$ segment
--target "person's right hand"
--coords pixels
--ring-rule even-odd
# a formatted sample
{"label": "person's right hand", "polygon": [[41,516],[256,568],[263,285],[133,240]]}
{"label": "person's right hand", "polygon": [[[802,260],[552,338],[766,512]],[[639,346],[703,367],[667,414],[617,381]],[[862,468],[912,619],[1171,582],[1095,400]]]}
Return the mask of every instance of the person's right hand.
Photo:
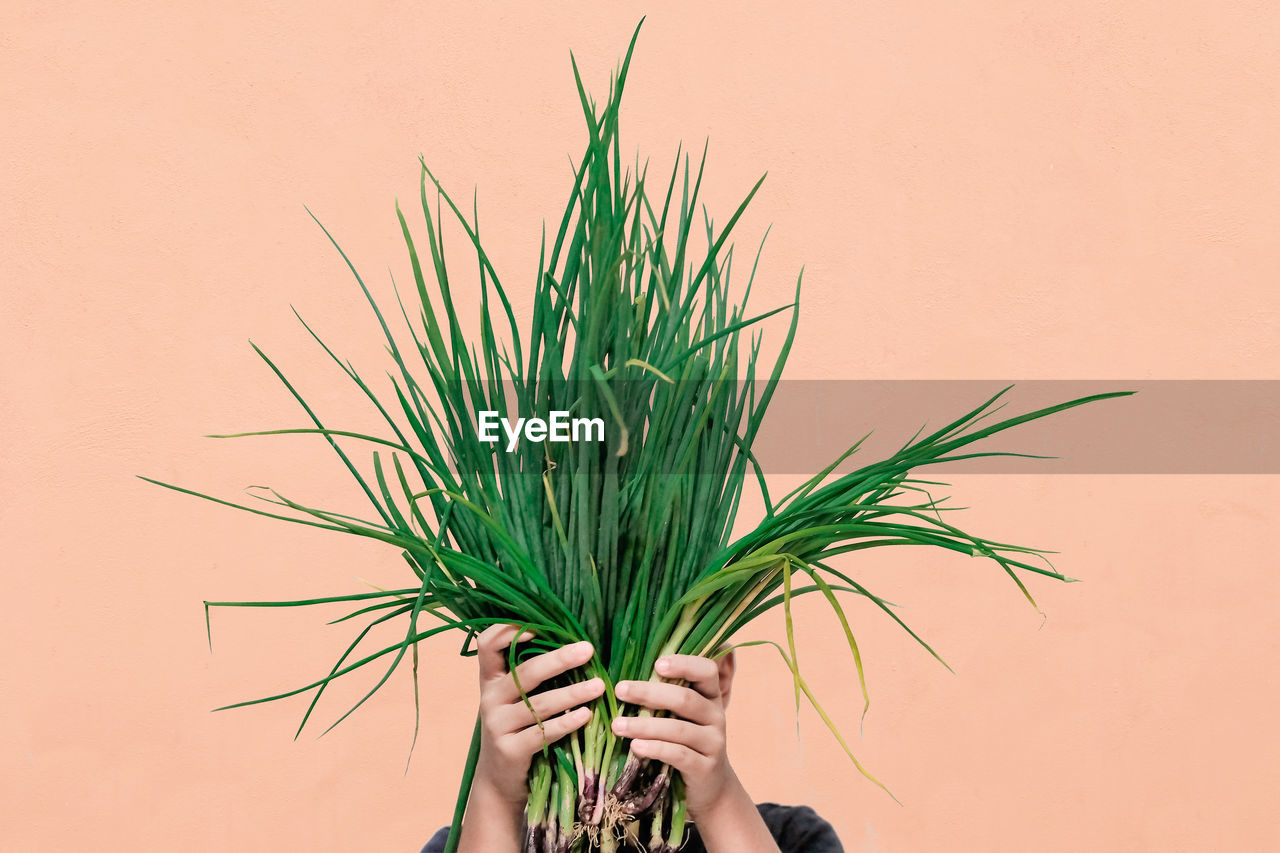
{"label": "person's right hand", "polygon": [[[477,636],[480,688],[481,744],[473,784],[486,788],[507,806],[522,811],[528,796],[527,777],[532,757],[542,749],[544,742],[551,743],[584,726],[591,717],[591,709],[578,706],[597,698],[604,692],[604,682],[598,678],[528,696],[542,724],[541,728],[522,698],[507,664],[507,649],[516,638],[517,626],[498,624],[490,627]],[[545,681],[589,662],[594,651],[590,642],[580,642],[538,655],[518,665],[515,672],[526,695]]]}

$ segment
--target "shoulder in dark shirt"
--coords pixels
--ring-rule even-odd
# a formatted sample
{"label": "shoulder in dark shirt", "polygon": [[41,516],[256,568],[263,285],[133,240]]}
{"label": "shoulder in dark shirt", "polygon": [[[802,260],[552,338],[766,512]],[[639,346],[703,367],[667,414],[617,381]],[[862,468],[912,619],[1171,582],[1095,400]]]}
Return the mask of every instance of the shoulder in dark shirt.
{"label": "shoulder in dark shirt", "polygon": [[[771,803],[761,803],[756,806],[782,853],[845,853],[833,827],[810,807],[805,805],[787,806]],[[439,830],[424,847],[420,853],[443,853],[448,834],[448,826]],[[686,841],[680,853],[705,853],[706,849],[695,827],[691,827]]]}

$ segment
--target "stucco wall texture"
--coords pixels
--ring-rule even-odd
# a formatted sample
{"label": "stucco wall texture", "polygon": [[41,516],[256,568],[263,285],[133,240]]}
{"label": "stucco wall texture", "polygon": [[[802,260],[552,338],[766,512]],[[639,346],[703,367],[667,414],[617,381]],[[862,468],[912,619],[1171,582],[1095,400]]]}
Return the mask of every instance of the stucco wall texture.
{"label": "stucco wall texture", "polygon": [[[303,204],[331,229],[381,300],[410,278],[392,202],[414,209],[420,153],[460,199],[477,189],[483,238],[525,318],[542,222],[557,223],[585,137],[569,64],[570,48],[599,99],[639,17],[646,14],[623,106],[623,143],[665,177],[681,140],[696,158],[710,139],[705,201],[720,224],[763,171],[769,175],[737,237],[740,269],[772,222],[752,304],[784,304],[803,263],[806,289],[789,376],[801,378],[1279,378],[1280,14],[1273,3],[1167,2],[348,4],[13,2],[0,7],[0,222],[4,251],[0,352],[0,504],[5,592],[0,627],[0,848],[5,850],[414,851],[449,817],[474,714],[474,669],[451,635],[426,645],[422,736],[405,774],[414,713],[407,665],[374,700],[322,739],[314,736],[373,684],[373,673],[329,691],[315,728],[292,740],[306,698],[211,714],[210,708],[299,686],[324,674],[353,635],[335,611],[216,610],[209,652],[200,601],[309,597],[401,581],[408,571],[392,547],[245,514],[141,482],[138,473],[238,501],[249,484],[267,484],[302,502],[364,515],[372,510],[324,441],[306,435],[214,441],[203,434],[310,425],[247,341],[261,345],[331,426],[377,428],[376,415],[298,323],[291,305],[341,354],[375,380],[389,364],[368,304]],[[1060,476],[1049,474],[950,476],[965,528],[999,540],[1059,550],[1055,564],[1082,584],[1032,579],[1043,621],[994,564],[921,549],[875,550],[840,563],[892,601],[958,672],[953,677],[875,609],[850,602],[873,700],[861,737],[856,677],[837,623],[819,601],[797,602],[802,666],[865,764],[897,793],[900,807],[858,774],[812,712],[802,708],[798,741],[788,675],[771,650],[744,650],[730,716],[731,757],[756,799],[810,803],[837,826],[849,851],[1259,851],[1280,846],[1280,746],[1273,720],[1280,580],[1273,555],[1280,481],[1264,476]],[[460,277],[474,265],[456,228],[448,236]],[[751,635],[780,636],[779,613]],[[877,424],[869,411],[850,439]]]}

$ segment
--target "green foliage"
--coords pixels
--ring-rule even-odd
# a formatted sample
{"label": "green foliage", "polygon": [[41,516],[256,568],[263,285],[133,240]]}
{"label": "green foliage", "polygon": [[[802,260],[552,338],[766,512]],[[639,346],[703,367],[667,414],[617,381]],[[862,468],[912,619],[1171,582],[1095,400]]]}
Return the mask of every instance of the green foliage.
{"label": "green foliage", "polygon": [[[496,622],[519,623],[537,635],[513,656],[589,639],[598,652],[579,677],[602,676],[608,688],[590,727],[543,753],[532,771],[531,824],[556,820],[565,843],[610,845],[611,825],[597,832],[602,796],[626,806],[657,778],[658,768],[631,768],[632,789],[619,788],[626,751],[606,725],[620,710],[611,685],[622,679],[648,679],[661,653],[721,654],[747,624],[775,607],[783,607],[788,648],[773,643],[793,675],[796,703],[805,694],[852,758],[852,753],[800,674],[791,622],[791,600],[816,591],[826,599],[844,631],[867,705],[864,668],[842,595],[867,599],[936,656],[884,601],[830,562],[841,554],[887,545],[935,546],[992,560],[1034,604],[1018,572],[1070,579],[1027,558],[1049,552],[987,540],[942,521],[942,509],[910,471],[927,464],[973,457],[1017,454],[958,452],[973,442],[1027,421],[1117,394],[1096,394],[978,427],[1007,389],[928,436],[915,436],[892,456],[837,477],[833,472],[859,445],[791,493],[774,502],[751,451],[797,331],[799,278],[795,302],[752,316],[746,309],[759,251],[739,303],[730,300],[730,233],[764,181],[760,178],[720,230],[698,209],[706,150],[692,173],[687,153],[656,196],[649,192],[647,167],[622,170],[618,109],[635,43],[634,35],[603,108],[596,107],[573,69],[589,138],[564,213],[548,249],[545,234],[525,333],[480,240],[475,207],[470,221],[422,162],[419,198],[425,244],[396,204],[417,298],[412,314],[396,294],[414,346],[402,349],[356,268],[325,229],[364,293],[386,338],[394,403],[376,393],[305,324],[307,330],[385,419],[390,438],[327,428],[264,352],[254,348],[304,409],[314,426],[235,435],[321,434],[356,480],[379,516],[371,521],[302,505],[277,493],[259,499],[292,511],[289,515],[237,504],[144,477],[149,482],[263,515],[387,542],[400,550],[414,578],[401,588],[293,601],[205,602],[208,607],[355,604],[359,608],[335,621],[370,619],[327,676],[295,690],[224,707],[234,708],[313,691],[299,734],[331,681],[390,655],[381,679],[329,729],[378,691],[412,649],[417,683],[417,642],[452,629],[473,635]],[[610,424],[607,443],[520,443],[513,453],[479,439],[474,425],[479,411],[496,411],[504,417],[546,417],[555,410],[602,417]],[[463,331],[445,262],[443,215],[457,220],[477,258],[480,283],[478,341]],[[762,320],[789,309],[790,324],[776,360],[759,364],[760,337],[742,338]],[[649,811],[678,844],[684,821],[679,783],[665,789]],[[733,537],[736,509],[749,478],[762,493],[767,512],[748,533]],[[404,639],[365,655],[356,652],[373,627],[398,618],[404,625]],[[339,445],[338,438],[371,445],[372,482]],[[601,778],[596,791],[584,776],[594,768]],[[925,496],[914,502],[895,500],[911,492]]]}

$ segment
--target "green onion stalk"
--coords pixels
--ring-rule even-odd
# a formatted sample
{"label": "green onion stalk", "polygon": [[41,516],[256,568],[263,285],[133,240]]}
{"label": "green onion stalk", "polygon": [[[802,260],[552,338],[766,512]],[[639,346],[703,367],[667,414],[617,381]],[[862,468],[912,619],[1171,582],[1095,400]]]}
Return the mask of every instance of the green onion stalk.
{"label": "green onion stalk", "polygon": [[[346,252],[313,215],[358,282],[388,343],[390,390],[379,395],[298,316],[307,331],[387,423],[382,436],[327,428],[270,357],[251,343],[314,426],[213,436],[321,435],[356,481],[378,515],[370,520],[304,505],[275,492],[250,496],[287,512],[237,503],[144,477],[149,482],[257,514],[384,542],[398,548],[412,575],[395,588],[286,601],[205,601],[205,620],[214,606],[281,607],[344,604],[356,608],[333,622],[368,620],[327,675],[302,687],[218,710],[313,693],[295,737],[302,732],[329,683],[361,667],[391,658],[377,684],[324,731],[334,728],[383,686],[408,654],[412,657],[417,741],[418,643],[440,633],[460,631],[466,656],[477,633],[498,622],[520,625],[531,638],[511,645],[510,662],[566,644],[588,639],[596,651],[589,663],[538,690],[599,676],[607,686],[586,726],[535,755],[528,777],[527,852],[679,850],[687,827],[683,781],[670,766],[633,756],[608,725],[617,715],[652,713],[619,702],[612,688],[618,681],[652,679],[657,658],[670,653],[716,656],[767,641],[735,641],[743,627],[781,607],[787,644],[771,643],[791,673],[797,707],[805,696],[859,771],[888,792],[859,762],[800,673],[792,621],[795,597],[820,594],[839,622],[857,673],[865,712],[869,702],[861,655],[845,608],[852,597],[881,611],[945,666],[945,661],[836,558],[883,545],[924,545],[984,558],[1000,566],[1034,607],[1024,572],[1068,582],[1037,549],[988,540],[951,525],[926,486],[943,484],[910,476],[920,466],[975,457],[1025,454],[966,451],[969,444],[1029,421],[1129,391],[1097,394],[984,424],[1008,388],[926,436],[918,432],[890,457],[836,475],[861,441],[788,494],[774,500],[752,449],[797,331],[801,271],[792,303],[753,314],[746,307],[761,252],[757,249],[740,299],[729,297],[733,250],[728,238],[765,178],[758,180],[721,228],[697,213],[707,149],[693,171],[687,152],[652,192],[647,165],[623,166],[619,136],[619,108],[639,26],[600,106],[588,95],[570,55],[588,136],[559,225],[549,236],[544,226],[530,314],[522,325],[481,241],[477,204],[468,217],[420,158],[421,236],[395,203],[416,297],[407,305],[392,277],[399,313],[413,340],[402,345]],[[608,423],[604,440],[491,442],[476,427],[479,412],[493,412],[510,423],[564,412]],[[479,279],[479,330],[464,334],[445,258],[444,222],[456,220],[475,255]],[[733,536],[743,486],[753,481],[763,499],[764,515],[746,534]],[[789,311],[789,324],[776,359],[759,363],[762,321]],[[477,725],[448,844],[456,849],[481,735]],[[402,626],[403,639],[372,651],[360,647],[373,629],[394,619]],[[342,449],[353,442],[371,450],[372,478]]]}

